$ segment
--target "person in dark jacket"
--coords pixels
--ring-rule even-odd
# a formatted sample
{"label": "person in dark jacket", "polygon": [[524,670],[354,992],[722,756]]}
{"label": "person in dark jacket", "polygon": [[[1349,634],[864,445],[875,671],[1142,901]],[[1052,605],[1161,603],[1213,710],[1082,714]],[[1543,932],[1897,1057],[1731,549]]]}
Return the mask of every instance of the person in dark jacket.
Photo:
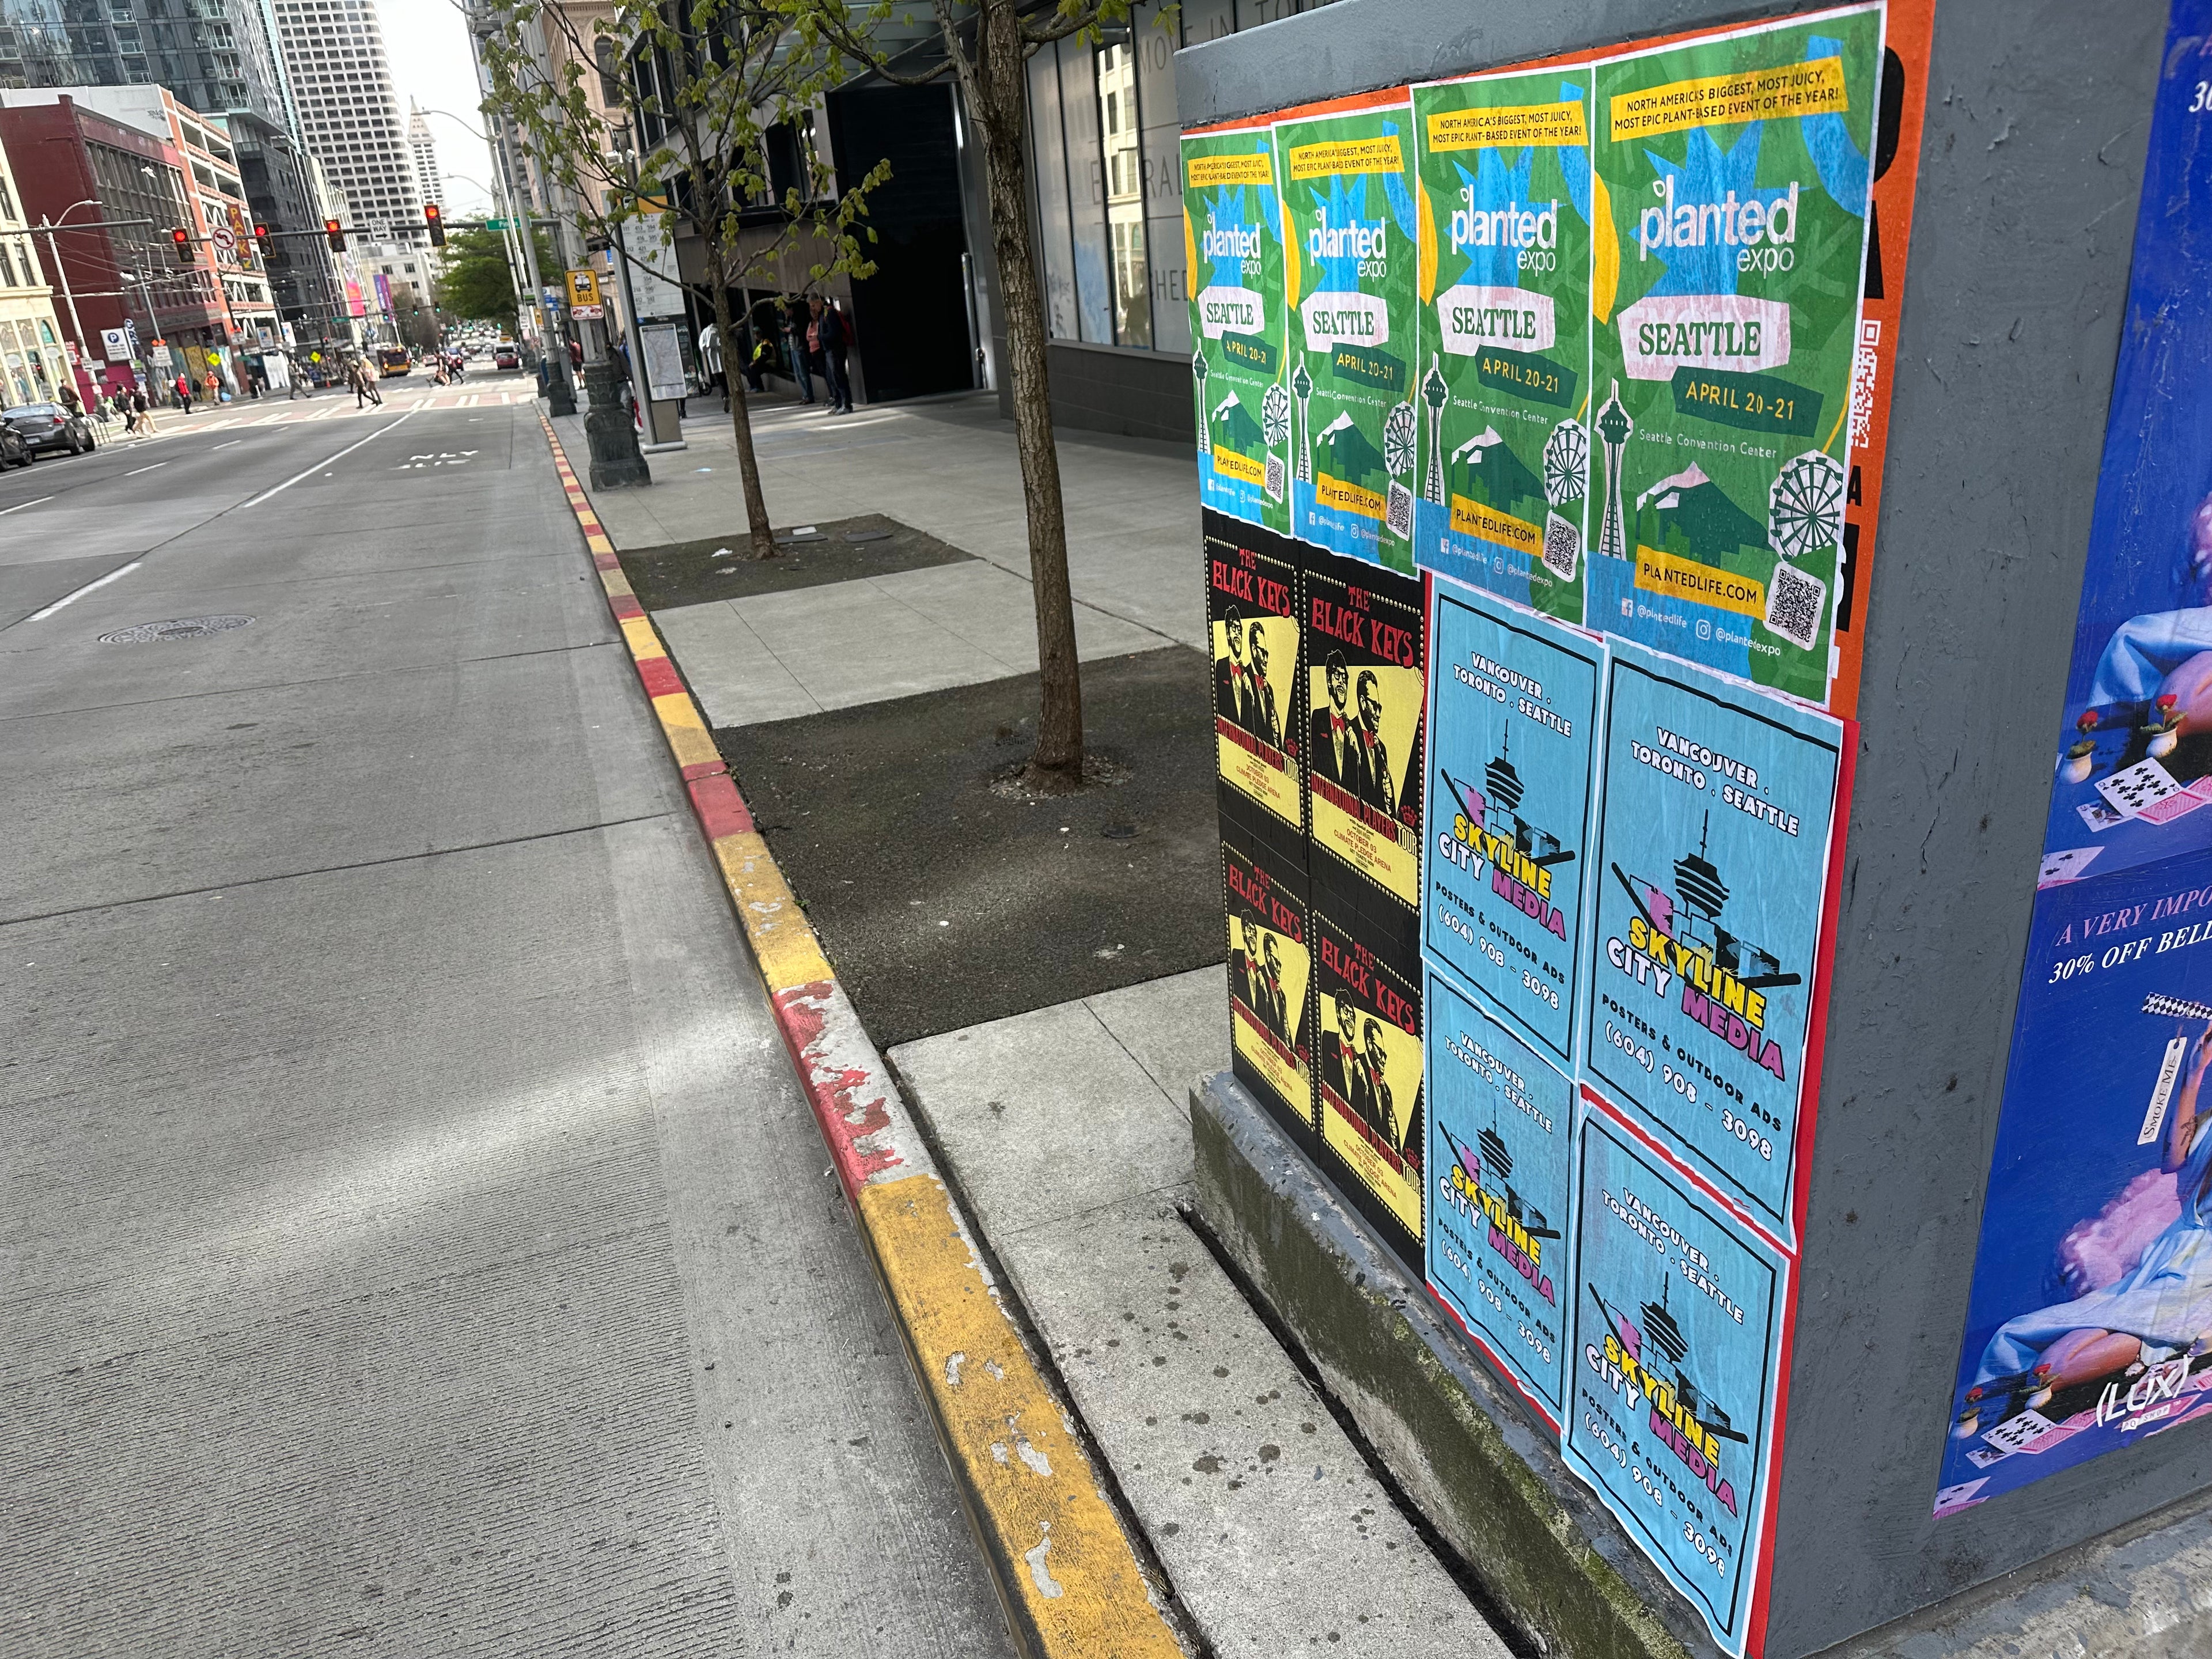
{"label": "person in dark jacket", "polygon": [[791,374],[805,402],[811,404],[815,401],[809,368],[809,348],[806,337],[810,321],[807,307],[799,297],[792,296],[787,300],[784,310],[786,343]]}
{"label": "person in dark jacket", "polygon": [[813,341],[819,354],[832,414],[853,412],[847,358],[850,331],[842,313],[833,301],[817,295],[811,301]]}

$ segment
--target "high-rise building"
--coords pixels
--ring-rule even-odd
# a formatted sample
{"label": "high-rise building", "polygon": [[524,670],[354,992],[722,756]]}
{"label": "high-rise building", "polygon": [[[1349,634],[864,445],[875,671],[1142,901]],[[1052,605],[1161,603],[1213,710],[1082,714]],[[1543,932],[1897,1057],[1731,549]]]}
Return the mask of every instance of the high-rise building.
{"label": "high-rise building", "polygon": [[413,155],[418,179],[425,199],[444,208],[441,173],[438,163],[434,137],[423,118],[422,112],[410,99],[408,127],[408,143]]}
{"label": "high-rise building", "polygon": [[416,240],[422,234],[398,228],[420,223],[423,195],[401,118],[374,0],[273,0],[279,49],[298,111],[304,140],[333,186],[345,193],[355,215],[353,224],[377,240]]}

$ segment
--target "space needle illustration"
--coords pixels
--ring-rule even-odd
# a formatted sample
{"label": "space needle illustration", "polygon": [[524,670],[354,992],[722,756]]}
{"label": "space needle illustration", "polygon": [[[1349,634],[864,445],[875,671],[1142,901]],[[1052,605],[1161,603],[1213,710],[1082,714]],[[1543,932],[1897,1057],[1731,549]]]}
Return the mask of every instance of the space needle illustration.
{"label": "space needle illustration", "polygon": [[1204,383],[1208,373],[1208,368],[1202,349],[1193,351],[1192,369],[1195,381],[1199,415],[1198,451],[1200,455],[1211,455],[1210,427],[1205,405]]}
{"label": "space needle illustration", "polygon": [[1445,500],[1444,473],[1441,447],[1442,415],[1449,400],[1449,386],[1441,374],[1438,356],[1432,352],[1431,368],[1420,384],[1420,394],[1430,412],[1429,441],[1422,492],[1423,499],[1433,504],[1443,505]]}
{"label": "space needle illustration", "polygon": [[1597,550],[1600,554],[1624,559],[1628,556],[1622,500],[1623,489],[1621,463],[1624,446],[1635,425],[1620,401],[1618,380],[1612,381],[1608,400],[1596,418],[1595,427],[1606,449],[1608,477],[1607,500]]}
{"label": "space needle illustration", "polygon": [[1309,400],[1314,384],[1304,361],[1301,360],[1295,368],[1291,384],[1297,402],[1297,481],[1310,483],[1313,479],[1308,422]]}

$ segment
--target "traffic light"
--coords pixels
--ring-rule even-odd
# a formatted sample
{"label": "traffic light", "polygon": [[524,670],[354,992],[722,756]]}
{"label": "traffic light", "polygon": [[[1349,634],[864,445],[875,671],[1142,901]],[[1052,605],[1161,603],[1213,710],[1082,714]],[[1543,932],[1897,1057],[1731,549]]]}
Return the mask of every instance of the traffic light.
{"label": "traffic light", "polygon": [[326,218],[324,224],[329,247],[334,252],[343,254],[347,250],[347,234],[340,220],[334,218]]}
{"label": "traffic light", "polygon": [[253,227],[253,234],[257,248],[264,261],[270,247],[270,229],[266,224],[256,223]]}
{"label": "traffic light", "polygon": [[425,203],[423,209],[430,244],[434,247],[443,247],[447,242],[440,206],[434,203]]}
{"label": "traffic light", "polygon": [[176,263],[181,266],[190,267],[196,263],[189,232],[184,227],[172,229],[171,234]]}

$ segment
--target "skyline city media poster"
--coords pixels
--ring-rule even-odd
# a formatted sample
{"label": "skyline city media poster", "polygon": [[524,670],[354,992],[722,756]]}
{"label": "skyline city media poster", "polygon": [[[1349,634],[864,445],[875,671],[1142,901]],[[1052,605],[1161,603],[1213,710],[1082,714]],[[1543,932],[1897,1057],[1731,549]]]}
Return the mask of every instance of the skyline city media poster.
{"label": "skyline city media poster", "polygon": [[1582,556],[1589,476],[1588,419],[1592,192],[1587,108],[1591,69],[1583,67],[1480,76],[1413,88],[1417,138],[1424,358],[1415,374],[1420,452],[1413,540],[1416,563],[1574,624],[1583,622]]}
{"label": "skyline city media poster", "polygon": [[1349,1175],[1345,1194],[1378,1224],[1383,1239],[1417,1277],[1422,1272],[1425,1054],[1422,994],[1418,957],[1401,970],[1362,939],[1358,927],[1334,918],[1318,902],[1312,909],[1316,1000],[1313,1046],[1321,1143],[1337,1168]]}
{"label": "skyline city media poster", "polygon": [[1285,358],[1283,232],[1285,221],[1277,195],[1273,131],[1262,125],[1182,136],[1182,213],[1190,309],[1200,500],[1202,506],[1282,534],[1291,531],[1290,472],[1291,415]]}
{"label": "skyline city media poster", "polygon": [[1598,1103],[1582,1113],[1576,1172],[1570,1399],[1562,1443],[1566,1462],[1703,1616],[1717,1645],[1734,1656],[1747,1651],[1769,1538],[1768,1497],[1790,1290],[1788,1259],[1747,1228]]}
{"label": "skyline city media poster", "polygon": [[1824,937],[1845,729],[1833,718],[1620,641],[1608,650],[1607,695],[1600,739],[1601,801],[1591,876],[1593,930],[1582,1075],[1685,1158],[1787,1249],[1798,1243],[1793,1201],[1817,986],[1828,945]]}
{"label": "skyline city media poster", "polygon": [[1295,848],[1297,863],[1305,863],[1305,781],[1302,754],[1308,738],[1299,596],[1299,558],[1295,546],[1259,527],[1201,507],[1211,636],[1217,764],[1223,817],[1279,848]]}
{"label": "skyline city media poster", "polygon": [[1592,279],[1591,436],[1594,492],[1587,515],[1587,624],[1821,705],[1828,701],[1834,616],[1842,577],[1851,407],[1885,14],[1871,3],[1711,34],[1601,63],[1595,74],[1592,140],[1596,210]]}
{"label": "skyline city media poster", "polygon": [[1422,948],[1493,1003],[1518,1031],[1565,1069],[1575,1066],[1585,959],[1591,847],[1598,797],[1596,743],[1605,650],[1601,641],[1534,614],[1440,580],[1431,586],[1429,820],[1434,834],[1425,862]]}
{"label": "skyline city media poster", "polygon": [[[2198,809],[2212,799],[2212,145],[2205,111],[2212,102],[2212,0],[2175,0],[2149,130],[2130,275],[2065,698],[2051,735],[2054,785],[1935,1505],[1937,1516],[1956,1513],[2111,1452],[2155,1445],[2179,1425],[2212,1417],[2212,1127],[2201,1091],[2212,1046],[2212,814]],[[2202,1429],[2175,1435],[2202,1455]]]}
{"label": "skyline city media poster", "polygon": [[1334,553],[1410,574],[1419,431],[1413,398],[1419,323],[1414,293],[1419,256],[1411,106],[1401,90],[1366,106],[1281,121],[1273,127],[1285,226],[1285,314],[1293,428],[1291,531],[1302,539]]}
{"label": "skyline city media poster", "polygon": [[1573,1133],[1577,1107],[1574,1082],[1494,1016],[1480,1000],[1432,963],[1424,966],[1428,1078],[1426,1087],[1428,1203],[1425,1230],[1428,1284],[1449,1310],[1557,1428],[1563,1421],[1567,1324],[1575,1284],[1568,1271]]}

